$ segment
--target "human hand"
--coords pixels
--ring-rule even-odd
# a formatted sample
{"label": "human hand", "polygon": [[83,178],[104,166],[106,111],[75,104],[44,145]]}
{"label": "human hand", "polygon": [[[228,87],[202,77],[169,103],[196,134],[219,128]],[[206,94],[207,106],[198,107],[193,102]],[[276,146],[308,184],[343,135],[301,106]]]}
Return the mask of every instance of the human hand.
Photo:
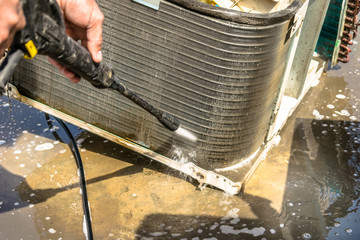
{"label": "human hand", "polygon": [[[95,0],[57,0],[57,1],[64,16],[65,23],[66,33],[75,40],[80,40],[82,45],[89,50],[92,57],[93,61],[98,63],[102,61],[102,54],[101,50],[102,42],[102,27],[104,16],[101,11]],[[75,74],[64,67],[52,59],[49,59],[50,62],[59,68],[63,75],[70,79],[71,81],[76,83],[80,81],[80,77]]]}
{"label": "human hand", "polygon": [[5,49],[9,47],[13,40],[15,33],[25,27],[26,24],[26,20],[19,0],[0,0],[0,58],[3,56]]}

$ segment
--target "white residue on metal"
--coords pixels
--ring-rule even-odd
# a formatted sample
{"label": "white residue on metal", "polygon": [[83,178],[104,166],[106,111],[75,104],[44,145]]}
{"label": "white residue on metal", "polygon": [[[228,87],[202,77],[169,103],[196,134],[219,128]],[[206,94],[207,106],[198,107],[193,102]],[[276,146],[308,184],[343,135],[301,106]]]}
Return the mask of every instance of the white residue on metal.
{"label": "white residue on metal", "polygon": [[174,132],[177,134],[193,142],[196,142],[197,141],[197,137],[194,134],[187,130],[181,127],[180,127]]}
{"label": "white residue on metal", "polygon": [[54,145],[51,143],[45,143],[43,144],[37,145],[35,148],[36,151],[42,151],[49,150],[54,148]]}
{"label": "white residue on metal", "polygon": [[220,172],[235,170],[244,166],[248,164],[250,164],[250,163],[257,155],[260,150],[260,148],[258,148],[252,155],[247,158],[240,161],[239,163],[232,166],[220,169],[215,169],[215,171]]}

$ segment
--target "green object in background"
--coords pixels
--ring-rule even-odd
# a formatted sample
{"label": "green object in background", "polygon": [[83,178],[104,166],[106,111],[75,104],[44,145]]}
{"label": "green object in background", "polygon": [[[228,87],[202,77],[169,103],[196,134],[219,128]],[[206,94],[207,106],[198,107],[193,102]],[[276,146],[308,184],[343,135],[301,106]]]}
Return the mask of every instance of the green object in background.
{"label": "green object in background", "polygon": [[337,58],[340,46],[342,33],[343,31],[345,21],[347,5],[348,0],[331,0],[323,25],[317,44],[315,51],[317,53],[323,57],[327,59],[331,60],[331,65],[333,66],[337,64]]}

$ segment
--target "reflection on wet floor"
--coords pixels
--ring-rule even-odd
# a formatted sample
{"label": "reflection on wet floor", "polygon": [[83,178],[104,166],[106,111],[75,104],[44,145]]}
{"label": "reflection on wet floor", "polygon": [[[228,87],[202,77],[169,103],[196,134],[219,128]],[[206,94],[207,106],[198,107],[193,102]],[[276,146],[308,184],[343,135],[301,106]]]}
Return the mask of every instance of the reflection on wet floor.
{"label": "reflection on wet floor", "polygon": [[[224,239],[360,239],[359,218],[360,127],[358,107],[360,98],[360,83],[355,65],[342,65],[330,71],[321,79],[320,84],[312,89],[281,132],[281,141],[270,152],[246,187],[244,193],[238,196],[231,196],[210,187],[198,192],[196,183],[172,170],[93,134],[69,125],[79,145],[86,173],[95,239],[137,239],[141,240],[158,239],[205,239],[209,240]],[[54,119],[37,110],[3,97],[0,100],[0,223],[0,239],[85,239],[83,231],[83,216],[76,164],[68,143],[68,138]]]}

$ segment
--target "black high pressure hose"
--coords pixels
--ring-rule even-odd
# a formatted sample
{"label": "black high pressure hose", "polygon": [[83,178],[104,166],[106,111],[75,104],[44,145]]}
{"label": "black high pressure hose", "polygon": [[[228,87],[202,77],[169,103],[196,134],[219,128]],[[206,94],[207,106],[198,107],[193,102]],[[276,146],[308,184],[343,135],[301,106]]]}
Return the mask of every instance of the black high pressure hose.
{"label": "black high pressure hose", "polygon": [[93,240],[93,234],[92,230],[91,217],[89,204],[87,196],[86,181],[84,170],[82,162],[80,153],[75,140],[69,129],[66,125],[61,119],[54,117],[56,121],[60,124],[69,138],[71,142],[73,149],[72,153],[73,152],[77,166],[80,180],[80,185],[82,193],[82,198],[84,215],[87,233],[85,233],[86,237],[87,240]]}

